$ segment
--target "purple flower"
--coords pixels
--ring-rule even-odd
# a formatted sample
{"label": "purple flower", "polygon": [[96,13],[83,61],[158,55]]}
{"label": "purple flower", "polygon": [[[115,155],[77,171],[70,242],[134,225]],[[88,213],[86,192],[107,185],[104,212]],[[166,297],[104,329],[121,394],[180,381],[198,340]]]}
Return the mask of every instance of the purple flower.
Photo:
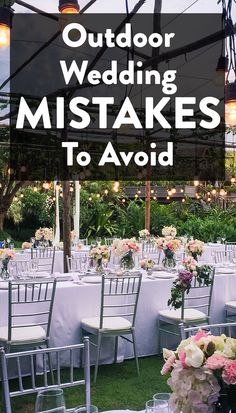
{"label": "purple flower", "polygon": [[192,280],[193,276],[193,275],[190,271],[186,270],[180,270],[178,276],[181,281],[186,284],[190,284]]}

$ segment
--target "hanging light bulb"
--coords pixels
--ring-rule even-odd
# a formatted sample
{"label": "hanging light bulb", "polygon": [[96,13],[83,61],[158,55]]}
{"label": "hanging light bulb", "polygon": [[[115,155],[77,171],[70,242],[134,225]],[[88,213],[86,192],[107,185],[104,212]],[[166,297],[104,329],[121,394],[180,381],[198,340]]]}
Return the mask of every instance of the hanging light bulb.
{"label": "hanging light bulb", "polygon": [[105,195],[108,195],[108,189],[105,189],[104,192]]}
{"label": "hanging light bulb", "polygon": [[79,13],[80,9],[80,7],[77,0],[59,0],[59,5],[58,10],[59,8],[60,13],[67,14]]}
{"label": "hanging light bulb", "polygon": [[232,185],[233,184],[236,182],[236,179],[235,175],[233,175],[230,180]]}
{"label": "hanging light bulb", "polygon": [[4,7],[0,7],[0,48],[4,48],[9,46],[10,42],[10,30],[12,26],[12,24],[13,12],[11,8],[7,6],[2,6]]}
{"label": "hanging light bulb", "polygon": [[199,186],[200,183],[198,179],[196,177],[193,182],[193,183],[195,187]]}
{"label": "hanging light bulb", "polygon": [[91,196],[88,198],[90,202],[91,200],[92,202],[92,197]]}
{"label": "hanging light bulb", "polygon": [[113,185],[113,188],[112,188],[114,192],[118,192],[119,191],[119,187],[120,185],[119,181],[115,181]]}
{"label": "hanging light bulb", "polygon": [[230,83],[226,84],[225,89],[225,122],[227,126],[236,126],[236,82],[232,82],[234,83]]}
{"label": "hanging light bulb", "polygon": [[33,191],[36,192],[38,191],[38,188],[35,186],[34,185]]}
{"label": "hanging light bulb", "polygon": [[73,184],[72,182],[70,185],[69,191],[72,192],[74,191]]}
{"label": "hanging light bulb", "polygon": [[184,188],[181,188],[180,191],[182,193],[184,193]]}
{"label": "hanging light bulb", "polygon": [[170,196],[168,194],[166,197],[167,200],[170,200]]}
{"label": "hanging light bulb", "polygon": [[184,203],[186,201],[185,198],[182,198],[182,203]]}
{"label": "hanging light bulb", "polygon": [[125,203],[126,201],[124,197],[122,200],[122,203]]}
{"label": "hanging light bulb", "polygon": [[211,195],[216,195],[217,192],[216,189],[213,189],[211,193],[213,194]]}
{"label": "hanging light bulb", "polygon": [[60,189],[60,185],[59,181],[57,181],[55,187],[55,188],[58,192]]}
{"label": "hanging light bulb", "polygon": [[174,185],[171,190],[171,193],[174,194],[176,193],[176,187]]}
{"label": "hanging light bulb", "polygon": [[221,197],[222,196],[225,196],[226,194],[225,190],[223,189],[225,188],[221,188],[219,193]]}
{"label": "hanging light bulb", "polygon": [[153,200],[156,200],[158,198],[155,196],[153,196]]}
{"label": "hanging light bulb", "polygon": [[228,57],[222,56],[220,56],[220,57],[217,64],[216,71],[215,75],[214,80],[215,85],[219,86],[223,86],[225,83],[225,77],[228,70],[229,61]]}

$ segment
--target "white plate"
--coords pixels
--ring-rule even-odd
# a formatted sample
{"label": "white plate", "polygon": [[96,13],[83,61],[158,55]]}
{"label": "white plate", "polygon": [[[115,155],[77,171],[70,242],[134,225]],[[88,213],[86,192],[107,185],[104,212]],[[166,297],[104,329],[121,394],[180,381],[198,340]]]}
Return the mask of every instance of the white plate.
{"label": "white plate", "polygon": [[42,278],[46,278],[50,277],[50,274],[47,272],[34,272],[36,273],[31,273],[27,274],[27,278],[33,278],[31,279]]}
{"label": "white plate", "polygon": [[236,275],[236,269],[234,268],[233,270],[233,268],[217,267],[217,274],[233,274],[235,273]]}
{"label": "white plate", "polygon": [[102,281],[102,277],[100,276],[86,276],[82,278],[82,282],[85,283],[100,284]]}
{"label": "white plate", "polygon": [[169,273],[164,271],[160,271],[156,272],[154,271],[151,275],[152,278],[165,279],[171,279],[176,277],[176,274],[172,273]]}
{"label": "white plate", "polygon": [[[0,281],[0,290],[8,290],[9,283],[7,282],[9,281]],[[14,289],[18,287],[16,285],[12,285],[13,290]]]}

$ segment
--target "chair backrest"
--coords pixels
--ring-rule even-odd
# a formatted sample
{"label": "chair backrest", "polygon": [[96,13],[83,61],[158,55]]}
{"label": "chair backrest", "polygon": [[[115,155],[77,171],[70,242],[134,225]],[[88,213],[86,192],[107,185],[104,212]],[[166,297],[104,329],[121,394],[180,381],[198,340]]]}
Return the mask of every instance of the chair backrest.
{"label": "chair backrest", "polygon": [[112,276],[102,276],[101,302],[100,317],[100,328],[103,328],[103,323],[106,318],[115,317],[121,317],[125,318],[131,322],[132,326],[136,325],[135,324],[136,314],[141,284],[142,276],[140,273],[136,275],[116,277]]}
{"label": "chair backrest", "polygon": [[186,291],[182,293],[181,319],[183,321],[185,318],[185,310],[190,309],[200,310],[205,313],[208,318],[210,315],[211,306],[212,298],[212,294],[214,283],[215,268],[211,267],[209,271],[209,276],[207,281],[203,278],[198,282],[197,277],[193,277],[192,284],[188,295]]}
{"label": "chair backrest", "polygon": [[226,253],[228,251],[236,251],[236,242],[229,242],[225,241],[225,249]]}
{"label": "chair backrest", "polygon": [[110,246],[112,245],[114,240],[119,238],[115,237],[111,237],[109,238],[105,238],[104,241],[105,245]]}
{"label": "chair backrest", "polygon": [[[181,332],[182,339],[188,338],[186,337],[196,334],[197,331],[199,331],[199,329],[211,332],[212,334],[216,334],[218,335],[224,333],[227,328],[228,332],[228,335],[230,335],[231,329],[231,327],[235,327],[236,329],[236,322],[232,322],[228,323],[212,324],[204,325],[199,328],[199,326],[189,327],[185,327],[184,324],[180,324]],[[213,331],[216,330],[216,332]]]}
{"label": "chair backrest", "polygon": [[88,239],[87,238],[85,239],[77,239],[77,244],[89,245],[88,244]]}
{"label": "chair backrest", "polygon": [[23,274],[21,273],[26,273],[38,269],[38,261],[37,259],[27,260],[22,260],[16,259],[18,260],[11,260],[9,263],[9,269],[12,276],[13,274],[13,277],[19,277]]}
{"label": "chair backrest", "polygon": [[225,261],[228,257],[229,259],[229,251],[222,250],[220,251],[215,250],[213,253],[214,258],[214,262],[216,263],[220,263]]}
{"label": "chair backrest", "polygon": [[[15,397],[29,394],[33,394],[43,390],[47,390],[57,388],[66,388],[74,386],[85,385],[85,402],[87,406],[90,405],[90,366],[89,343],[89,339],[85,336],[83,343],[69,346],[50,348],[46,348],[34,350],[15,353],[5,353],[3,348],[0,349],[0,362],[2,382],[5,402],[5,409],[6,413],[12,413],[11,404],[11,399]],[[83,351],[84,361],[84,378],[79,378],[75,366],[74,368],[75,361],[78,357],[78,351]],[[18,374],[18,378],[14,381],[15,387],[13,391],[10,390],[9,381],[9,365],[15,362],[16,363]],[[37,356],[42,358],[43,373],[40,378],[41,379],[39,384],[37,383],[35,367],[35,363],[34,361]],[[62,359],[65,353],[69,353],[70,365],[68,376],[62,373]],[[55,370],[53,385],[49,383],[51,373],[49,371],[47,363],[50,357],[52,361],[53,367]],[[24,383],[22,367],[27,363],[31,380]]]}
{"label": "chair backrest", "polygon": [[48,272],[51,274],[53,273],[55,257],[55,247],[39,247],[35,249],[33,247],[31,250],[31,259],[38,259],[38,267],[39,271],[43,271]]}
{"label": "chair backrest", "polygon": [[73,255],[70,257],[66,256],[67,264],[67,268],[68,272],[77,272],[75,271],[83,272],[86,268],[88,266],[89,260],[88,254],[80,254],[79,256],[75,257]]}
{"label": "chair backrest", "polygon": [[143,241],[142,244],[142,250],[143,254],[157,254],[160,252],[157,249],[156,244],[154,243]]}
{"label": "chair backrest", "polygon": [[49,335],[54,301],[56,288],[56,279],[48,279],[50,280],[34,281],[29,281],[9,282],[8,296],[8,345],[11,345],[12,337],[12,333],[14,329],[34,327],[37,326],[42,326],[46,332],[46,339]]}

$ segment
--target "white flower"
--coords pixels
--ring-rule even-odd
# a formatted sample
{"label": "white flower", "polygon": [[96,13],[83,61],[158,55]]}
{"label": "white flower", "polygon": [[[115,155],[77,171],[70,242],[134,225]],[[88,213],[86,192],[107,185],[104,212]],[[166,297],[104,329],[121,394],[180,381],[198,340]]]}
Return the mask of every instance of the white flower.
{"label": "white flower", "polygon": [[162,231],[162,235],[166,237],[168,236],[172,237],[176,237],[177,231],[175,227],[173,226],[166,226],[164,227],[163,227]]}
{"label": "white flower", "polygon": [[204,354],[201,350],[196,344],[192,343],[185,347],[186,358],[185,359],[185,364],[190,367],[193,367],[198,368],[202,366],[204,359]]}

